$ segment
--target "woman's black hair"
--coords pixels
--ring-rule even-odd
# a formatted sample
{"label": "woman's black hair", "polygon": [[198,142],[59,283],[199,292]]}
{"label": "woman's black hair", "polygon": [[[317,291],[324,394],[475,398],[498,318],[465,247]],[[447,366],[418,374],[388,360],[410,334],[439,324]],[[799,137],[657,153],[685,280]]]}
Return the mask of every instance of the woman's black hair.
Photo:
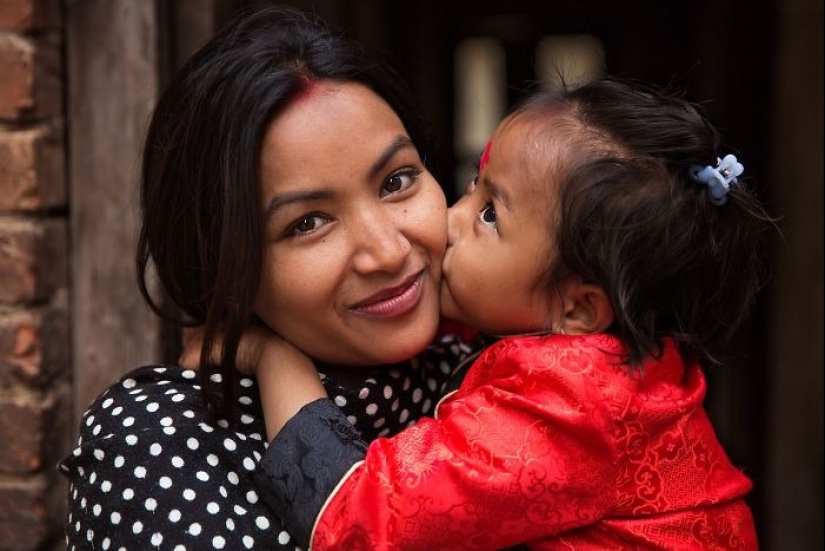
{"label": "woman's black hair", "polygon": [[516,116],[545,117],[547,131],[575,127],[566,133],[565,159],[556,165],[550,178],[559,182],[560,208],[549,224],[560,254],[542,279],[549,286],[572,274],[603,288],[609,296],[615,317],[610,331],[626,343],[628,364],[638,366],[648,356],[660,353],[662,337],[673,337],[684,357],[716,362],[726,350],[733,335],[747,318],[764,278],[760,239],[772,220],[744,181],[732,185],[726,204],[717,206],[709,199],[707,186],[699,184],[689,176],[692,165],[713,166],[729,151],[720,151],[720,136],[697,106],[674,95],[613,78],[604,78],[571,90],[537,92],[516,109]]}
{"label": "woman's black hair", "polygon": [[[141,189],[141,224],[137,254],[138,285],[145,300],[156,313],[179,326],[202,326],[205,332],[200,375],[205,397],[216,412],[226,414],[234,406],[235,357],[241,335],[254,316],[250,308],[258,288],[262,265],[262,225],[258,196],[261,144],[270,121],[294,99],[309,81],[324,80],[362,83],[386,101],[399,117],[419,148],[424,141],[407,87],[393,71],[369,58],[360,46],[335,34],[314,16],[291,10],[268,8],[236,19],[198,50],[179,71],[160,98],[149,126],[143,155]],[[220,364],[213,366],[208,353],[220,337],[224,347]],[[172,308],[167,308],[153,289],[151,266]]]}

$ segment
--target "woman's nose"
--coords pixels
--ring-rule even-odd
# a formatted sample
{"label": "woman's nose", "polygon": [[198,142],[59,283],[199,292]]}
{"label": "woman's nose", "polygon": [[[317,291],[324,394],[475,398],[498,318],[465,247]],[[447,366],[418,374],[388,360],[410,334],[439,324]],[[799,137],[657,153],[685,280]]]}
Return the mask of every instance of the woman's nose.
{"label": "woman's nose", "polygon": [[412,250],[412,244],[404,233],[400,224],[390,215],[380,210],[376,212],[362,213],[359,217],[356,227],[353,231],[356,244],[356,251],[354,257],[354,265],[357,272],[365,274],[378,271],[390,273],[395,273],[402,270]]}

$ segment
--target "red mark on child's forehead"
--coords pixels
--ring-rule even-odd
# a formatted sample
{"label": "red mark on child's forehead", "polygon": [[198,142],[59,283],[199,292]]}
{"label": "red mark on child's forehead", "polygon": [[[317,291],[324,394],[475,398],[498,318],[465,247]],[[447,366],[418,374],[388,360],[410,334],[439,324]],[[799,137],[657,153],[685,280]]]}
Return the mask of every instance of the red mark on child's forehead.
{"label": "red mark on child's forehead", "polygon": [[486,165],[487,165],[489,161],[491,148],[493,143],[492,139],[488,141],[488,142],[482,154],[479,165],[479,171],[483,170]]}
{"label": "red mark on child's forehead", "polygon": [[307,76],[303,76],[300,83],[297,91],[295,95],[295,101],[298,102],[306,99],[310,97],[317,84],[317,81]]}

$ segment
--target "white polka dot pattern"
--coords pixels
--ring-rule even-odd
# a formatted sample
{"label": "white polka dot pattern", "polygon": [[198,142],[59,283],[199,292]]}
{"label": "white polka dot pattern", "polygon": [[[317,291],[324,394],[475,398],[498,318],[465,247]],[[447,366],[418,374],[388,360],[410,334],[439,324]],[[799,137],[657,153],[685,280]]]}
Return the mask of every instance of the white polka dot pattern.
{"label": "white polka dot pattern", "polygon": [[[135,370],[108,389],[89,408],[81,422],[79,444],[58,466],[69,481],[66,533],[67,549],[169,549],[176,550],[229,549],[299,549],[278,519],[258,497],[252,478],[268,446],[256,381],[243,377],[236,382],[237,405],[230,419],[213,420],[202,398],[197,373],[179,368],[151,366]],[[380,436],[387,436],[415,423],[420,416],[430,414],[451,373],[444,365],[454,366],[473,350],[454,340],[432,347],[425,355],[408,363],[374,371],[361,388],[344,389],[322,375],[328,393],[368,441]]]}

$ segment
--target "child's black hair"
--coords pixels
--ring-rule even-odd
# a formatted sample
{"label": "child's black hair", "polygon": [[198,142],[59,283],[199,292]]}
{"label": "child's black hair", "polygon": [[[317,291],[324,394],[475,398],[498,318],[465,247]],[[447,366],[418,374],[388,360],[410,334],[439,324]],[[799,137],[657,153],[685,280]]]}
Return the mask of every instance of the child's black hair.
{"label": "child's black hair", "polygon": [[719,158],[730,152],[719,150],[720,136],[696,106],[680,98],[618,79],[604,78],[571,90],[537,92],[517,108],[513,116],[537,117],[550,133],[562,127],[569,138],[563,162],[557,164],[548,178],[558,182],[560,209],[550,223],[559,253],[542,280],[549,287],[572,274],[603,288],[608,294],[616,318],[609,331],[627,343],[629,364],[637,366],[650,354],[658,354],[662,337],[673,337],[685,357],[716,362],[748,315],[763,281],[760,237],[772,220],[742,179],[732,185],[725,205],[713,204],[706,187],[690,178],[691,166],[716,166]]}

